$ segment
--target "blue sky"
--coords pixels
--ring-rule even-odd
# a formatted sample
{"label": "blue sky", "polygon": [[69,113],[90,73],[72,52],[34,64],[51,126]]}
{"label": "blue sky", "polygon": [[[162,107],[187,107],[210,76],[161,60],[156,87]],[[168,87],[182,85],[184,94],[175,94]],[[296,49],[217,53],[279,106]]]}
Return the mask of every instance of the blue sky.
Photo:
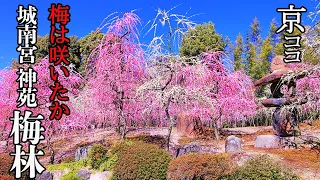
{"label": "blue sky", "polygon": [[[1,24],[0,33],[0,69],[10,65],[12,58],[18,58],[18,54],[16,51],[17,33],[16,29],[17,23],[16,18],[17,14],[16,11],[19,3],[25,6],[32,4],[38,8],[38,35],[42,36],[48,34],[50,25],[47,19],[49,13],[48,9],[51,3],[61,3],[70,5],[71,21],[67,26],[70,31],[68,35],[75,35],[79,37],[83,37],[91,31],[96,29],[105,17],[114,12],[127,12],[136,9],[136,14],[141,18],[143,25],[156,16],[156,9],[160,8],[167,10],[179,4],[182,4],[173,11],[179,14],[184,14],[188,11],[189,15],[203,13],[191,19],[199,23],[211,21],[215,24],[216,31],[224,36],[228,36],[233,42],[239,32],[244,36],[255,16],[259,19],[263,31],[262,36],[266,37],[272,19],[276,18],[277,22],[281,23],[281,14],[276,12],[276,8],[286,8],[291,3],[299,7],[303,6],[307,8],[308,12],[314,9],[316,3],[311,0],[231,0],[227,1],[219,0],[207,0],[203,1],[187,0],[164,0],[160,1],[140,0],[115,0],[111,1],[95,0],[38,0],[17,0],[13,1],[5,0],[1,3],[0,20]],[[307,17],[307,13],[303,13],[302,25],[310,25],[311,21]],[[148,39],[141,39],[141,41],[148,41]]]}

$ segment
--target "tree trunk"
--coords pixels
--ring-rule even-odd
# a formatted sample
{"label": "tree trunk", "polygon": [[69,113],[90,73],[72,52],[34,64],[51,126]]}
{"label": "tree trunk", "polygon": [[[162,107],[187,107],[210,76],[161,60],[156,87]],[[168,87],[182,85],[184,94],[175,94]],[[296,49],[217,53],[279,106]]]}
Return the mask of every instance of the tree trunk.
{"label": "tree trunk", "polygon": [[219,141],[220,137],[219,139],[219,134],[217,126],[217,123],[215,119],[212,124],[213,126],[215,136],[217,141]]}
{"label": "tree trunk", "polygon": [[170,117],[169,111],[170,97],[166,106],[165,113],[166,111],[166,115],[168,122],[168,132],[166,142],[166,149],[169,153],[170,145],[170,140],[173,124],[172,119]]}
{"label": "tree trunk", "polygon": [[54,163],[54,160],[55,156],[54,149],[53,150],[52,145],[50,141],[51,137],[48,137],[47,139],[47,143],[48,149],[50,153],[50,158],[49,163],[52,164]]}
{"label": "tree trunk", "polygon": [[126,123],[123,117],[121,117],[120,121],[121,125],[121,129],[120,127],[121,133],[120,131],[121,135],[121,140],[125,140],[126,132]]}

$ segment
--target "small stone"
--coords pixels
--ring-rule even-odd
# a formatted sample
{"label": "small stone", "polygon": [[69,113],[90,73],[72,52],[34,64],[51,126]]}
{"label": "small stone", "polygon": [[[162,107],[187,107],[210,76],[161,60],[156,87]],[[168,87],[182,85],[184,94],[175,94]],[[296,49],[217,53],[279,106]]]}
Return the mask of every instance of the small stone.
{"label": "small stone", "polygon": [[68,169],[64,170],[56,170],[51,172],[52,176],[53,176],[53,180],[60,180],[63,175],[71,171]]}
{"label": "small stone", "polygon": [[89,180],[92,173],[90,170],[79,170],[77,174],[78,176],[83,178],[85,180]]}
{"label": "small stone", "polygon": [[280,148],[280,138],[278,136],[274,135],[261,135],[257,136],[254,147],[257,148]]}
{"label": "small stone", "polygon": [[40,174],[37,174],[36,178],[34,179],[39,180],[53,180],[53,176],[49,171],[45,171]]}
{"label": "small stone", "polygon": [[225,147],[225,151],[226,153],[233,152],[240,152],[242,151],[241,146],[241,139],[237,137],[232,135],[233,136],[228,136],[226,140]]}
{"label": "small stone", "polygon": [[94,174],[91,174],[90,179],[88,180],[104,180],[108,179],[112,176],[112,172],[106,171],[102,172],[98,172]]}

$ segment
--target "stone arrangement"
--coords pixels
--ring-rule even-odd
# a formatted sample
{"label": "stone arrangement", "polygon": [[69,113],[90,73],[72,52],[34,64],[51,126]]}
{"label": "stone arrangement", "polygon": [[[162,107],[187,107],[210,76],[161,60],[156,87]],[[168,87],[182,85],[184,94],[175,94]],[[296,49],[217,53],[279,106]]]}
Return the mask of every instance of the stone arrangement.
{"label": "stone arrangement", "polygon": [[[282,105],[289,105],[297,101],[295,97],[296,93],[296,84],[295,80],[290,80],[292,81],[286,83],[280,82],[282,76],[291,72],[302,72],[303,69],[297,68],[293,69],[288,66],[288,64],[283,61],[284,56],[275,56],[272,60],[270,68],[270,74],[269,74],[253,83],[255,86],[259,86],[266,85],[271,83],[271,89],[272,97],[267,99],[262,100],[262,104],[266,107],[277,107],[273,115],[273,120],[272,125],[276,135],[284,137],[287,136],[299,136],[300,132],[297,121],[297,111],[294,107],[292,110],[284,112],[281,116]],[[301,104],[307,101],[302,101]],[[296,78],[301,78],[300,76]]]}

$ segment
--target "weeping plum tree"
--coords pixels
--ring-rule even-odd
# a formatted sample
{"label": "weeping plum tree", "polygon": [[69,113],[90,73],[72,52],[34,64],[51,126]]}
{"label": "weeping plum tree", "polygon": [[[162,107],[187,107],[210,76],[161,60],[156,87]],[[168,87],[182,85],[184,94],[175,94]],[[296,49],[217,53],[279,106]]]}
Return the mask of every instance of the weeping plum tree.
{"label": "weeping plum tree", "polygon": [[152,114],[153,119],[160,115],[161,119],[165,119],[167,123],[160,123],[168,126],[167,148],[169,148],[170,135],[174,124],[174,120],[177,115],[181,113],[187,113],[195,116],[199,116],[204,123],[212,123],[215,131],[216,138],[219,139],[218,131],[218,127],[225,121],[230,123],[245,120],[254,114],[256,107],[254,100],[254,94],[252,80],[241,71],[229,72],[222,63],[221,58],[221,53],[217,52],[205,53],[198,57],[192,57],[193,59],[198,58],[191,65],[181,57],[168,57],[175,60],[164,59],[160,63],[157,59],[152,65],[148,66],[146,71],[148,75],[143,84],[138,90],[139,95],[146,103],[144,112]]}
{"label": "weeping plum tree", "polygon": [[[73,132],[74,130],[85,129],[88,123],[81,118],[81,114],[78,113],[75,107],[73,107],[71,103],[66,102],[66,103],[70,109],[71,114],[68,116],[63,116],[63,118],[59,120],[49,120],[50,113],[49,108],[50,104],[49,97],[52,92],[50,88],[53,82],[50,78],[49,65],[49,60],[46,58],[40,60],[38,64],[33,66],[33,68],[37,73],[37,82],[34,86],[38,90],[36,94],[38,102],[38,107],[36,108],[29,109],[24,106],[18,109],[22,111],[27,110],[32,111],[34,115],[41,114],[46,118],[41,124],[46,128],[45,135],[44,133],[47,142],[47,146],[50,153],[50,163],[53,163],[54,159],[54,150],[51,142],[53,134],[64,134]],[[18,69],[11,69],[9,70],[4,70],[0,71],[1,76],[0,85],[0,116],[1,138],[10,142],[8,138],[11,129],[12,123],[9,118],[13,116],[13,111],[16,110],[18,94],[16,90],[17,90],[18,86],[16,81],[18,77],[16,73]],[[70,76],[66,78],[62,75],[63,73],[60,69],[58,65],[56,68],[61,75],[59,76],[59,80],[64,87],[69,90],[68,95],[70,97],[78,94],[78,87],[81,82],[80,76],[74,71],[70,70]],[[25,66],[24,69],[28,69]]]}
{"label": "weeping plum tree", "polygon": [[[289,65],[293,68],[300,68],[305,70],[298,72],[293,71],[287,74],[282,77],[281,82],[286,83],[293,81],[297,82],[296,83],[296,88],[293,93],[295,94],[296,101],[293,103],[284,107],[284,111],[290,109],[298,107],[300,110],[300,116],[302,115],[303,120],[315,120],[315,118],[319,118],[320,114],[320,92],[319,88],[320,80],[320,65],[315,65],[304,63],[295,63]],[[285,92],[289,90],[285,87],[283,90]],[[304,78],[297,78],[302,77]],[[308,102],[304,103],[301,102]]]}
{"label": "weeping plum tree", "polygon": [[[214,125],[217,139],[218,139],[218,127],[217,122],[227,121],[231,122],[233,121],[244,120],[248,117],[254,114],[256,106],[254,102],[253,85],[251,80],[243,73],[239,71],[232,73],[227,70],[222,62],[222,58],[223,54],[219,52],[210,52],[204,53],[200,56],[186,57],[175,56],[173,50],[175,39],[179,44],[179,39],[188,29],[192,29],[194,24],[187,16],[178,15],[171,12],[174,8],[167,11],[158,9],[156,18],[152,21],[152,25],[148,32],[154,29],[154,35],[159,21],[162,26],[167,26],[168,33],[155,36],[151,42],[148,49],[146,58],[147,62],[146,75],[143,85],[139,87],[138,92],[139,96],[146,102],[143,112],[154,118],[160,117],[160,124],[167,125],[168,129],[167,142],[167,149],[169,149],[169,145],[171,133],[174,121],[178,114],[183,113],[199,116],[203,121]],[[173,25],[172,19],[178,23]]]}
{"label": "weeping plum tree", "polygon": [[137,26],[139,22],[139,18],[132,12],[123,14],[123,17],[113,17],[109,25],[108,29],[99,46],[93,50],[88,59],[88,65],[87,67],[89,80],[88,81],[88,89],[93,96],[92,98],[106,111],[103,111],[105,116],[106,116],[115,121],[113,123],[117,128],[123,140],[125,138],[127,122],[131,119],[135,121],[140,119],[139,101],[136,99],[135,94],[136,89],[141,83],[140,79],[144,75],[143,64],[144,57],[142,49],[139,44],[137,32]]}

